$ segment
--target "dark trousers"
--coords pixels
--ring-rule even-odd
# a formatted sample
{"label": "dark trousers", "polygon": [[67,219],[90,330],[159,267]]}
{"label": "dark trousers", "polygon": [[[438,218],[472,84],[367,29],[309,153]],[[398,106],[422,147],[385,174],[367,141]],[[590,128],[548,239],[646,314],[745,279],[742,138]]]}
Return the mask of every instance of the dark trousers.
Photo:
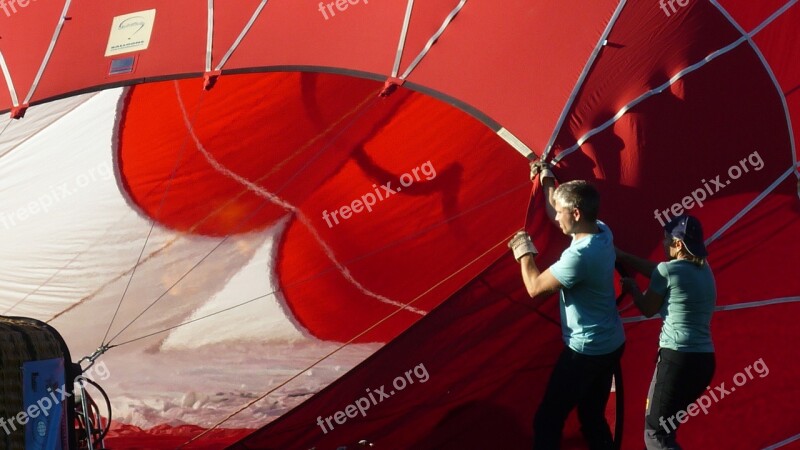
{"label": "dark trousers", "polygon": [[658,363],[649,389],[645,421],[645,445],[648,450],[681,449],[677,442],[677,429],[681,422],[675,417],[682,410],[681,419],[685,420],[687,407],[699,398],[711,381],[715,370],[715,357],[713,353],[678,352],[674,350],[662,348],[659,352]]}
{"label": "dark trousers", "polygon": [[613,441],[610,429],[605,417],[605,411],[610,392],[614,369],[618,365],[624,349],[624,343],[616,351],[602,355],[582,355],[567,347],[562,352],[552,372],[542,401],[534,418],[534,450],[559,449],[565,422],[571,410],[577,407],[582,432],[592,450],[604,450],[613,448]]}

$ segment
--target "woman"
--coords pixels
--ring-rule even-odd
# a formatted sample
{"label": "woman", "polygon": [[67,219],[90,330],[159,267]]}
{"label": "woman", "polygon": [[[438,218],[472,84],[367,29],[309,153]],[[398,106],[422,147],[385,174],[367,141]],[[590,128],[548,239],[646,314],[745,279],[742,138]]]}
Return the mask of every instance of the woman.
{"label": "woman", "polygon": [[[715,307],[716,293],[714,276],[706,261],[707,254],[700,222],[693,216],[683,215],[673,219],[665,227],[664,251],[669,261],[657,264],[617,249],[617,259],[651,279],[647,292],[642,293],[632,278],[623,278],[623,289],[633,295],[635,306],[648,318],[659,312],[664,321],[659,340],[658,363],[649,389],[646,409],[645,442],[647,449],[681,449],[676,441],[677,427],[688,420],[687,409],[703,392],[710,383],[715,369],[715,358],[710,329],[711,318]],[[689,410],[692,416],[697,413],[697,407]]]}

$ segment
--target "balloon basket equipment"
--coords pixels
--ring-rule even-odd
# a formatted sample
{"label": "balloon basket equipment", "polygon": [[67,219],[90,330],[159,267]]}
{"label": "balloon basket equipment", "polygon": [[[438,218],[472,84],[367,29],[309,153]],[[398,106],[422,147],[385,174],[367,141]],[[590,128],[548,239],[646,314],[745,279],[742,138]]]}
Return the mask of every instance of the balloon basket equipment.
{"label": "balloon basket equipment", "polygon": [[[56,329],[44,322],[32,318],[0,316],[0,388],[4,394],[0,398],[0,447],[9,450],[23,450],[36,448],[69,450],[96,449],[105,449],[103,442],[111,423],[111,411],[108,396],[96,382],[81,375],[90,367],[82,368],[80,364],[72,362],[68,346]],[[103,396],[108,414],[107,421],[101,416],[99,407],[87,390],[88,385]],[[78,399],[75,395],[76,382],[78,386]],[[91,363],[97,358],[93,355]]]}

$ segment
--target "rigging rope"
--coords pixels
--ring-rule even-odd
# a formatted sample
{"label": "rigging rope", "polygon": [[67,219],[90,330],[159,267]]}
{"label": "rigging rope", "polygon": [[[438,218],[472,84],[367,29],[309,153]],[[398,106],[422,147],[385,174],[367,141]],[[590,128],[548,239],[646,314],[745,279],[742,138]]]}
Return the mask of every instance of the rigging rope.
{"label": "rigging rope", "polygon": [[[108,345],[113,341],[135,321],[140,317],[164,296],[168,292],[191,272],[218,248],[230,235],[227,236],[204,257],[188,271],[176,282],[127,325],[110,339],[106,341],[115,318],[116,317],[132,279],[135,274],[136,268],[145,262],[152,256],[175,242],[177,239],[172,240],[163,247],[147,257],[143,260],[144,251],[150,238],[154,225],[153,221],[149,232],[136,263],[132,269],[124,292],[121,297],[116,310],[103,339],[104,344],[100,347],[106,350],[133,342],[186,325],[202,320],[245,305],[268,296],[269,294],[262,295],[233,306],[177,325],[161,331],[155,332],[113,345]],[[354,337],[347,343],[343,344],[339,349],[340,350],[393,316],[401,311],[405,309],[440,285],[453,277],[482,258],[487,254],[494,250],[508,238],[496,244],[461,268],[446,277],[438,283],[419,295],[414,299],[408,303],[395,305],[399,307],[392,313],[388,315]],[[308,148],[314,143],[326,135],[344,120],[347,119],[354,121],[366,111],[363,111],[351,118],[359,109],[366,107],[367,109],[375,104],[367,104],[374,101],[370,97],[358,105],[338,122],[334,124],[322,133],[318,135],[311,141],[291,155],[272,168],[270,172],[263,177],[259,178],[258,182],[278,170],[290,160]],[[482,208],[502,197],[516,191],[522,186],[527,185],[527,180],[524,185],[519,185],[484,202],[460,213],[441,222],[433,224],[424,230],[420,231],[420,233],[426,232],[431,228],[441,225],[471,211]],[[186,141],[184,141],[174,168],[169,178],[166,182],[166,187],[157,211],[161,211],[167,194],[185,153]],[[330,143],[326,144],[324,148],[327,148],[338,136],[341,132],[333,136]],[[337,350],[320,359],[315,365],[334,354]],[[192,125],[196,119],[197,111],[193,119],[188,122]],[[197,107],[198,112],[201,106],[203,98],[202,97]],[[202,219],[198,224],[208,219],[213,213]],[[354,259],[361,259],[370,255],[366,254],[360,256]],[[386,246],[398,245],[400,242],[393,242]],[[263,396],[268,395],[281,386],[279,386]],[[402,240],[411,239],[414,235],[406,237]],[[372,254],[381,251],[380,249],[369,253]],[[248,191],[246,190],[238,195],[243,195]],[[219,424],[229,420],[232,415]],[[245,410],[250,406],[245,406],[241,411]],[[303,166],[304,169],[309,163]],[[192,135],[187,135],[187,139]],[[313,157],[318,157],[319,153]],[[318,274],[311,276],[320,276]],[[305,373],[305,370],[299,373]],[[291,379],[285,382],[291,382]],[[286,184],[281,189],[285,188]]]}
{"label": "rigging rope", "polygon": [[[348,264],[356,262],[373,255],[411,240],[427,233],[431,230],[447,223],[469,213],[485,207],[489,204],[505,196],[517,191],[521,187],[526,186],[529,182],[525,182],[486,201],[449,218],[432,224],[413,233],[405,236],[401,239],[393,241],[381,247],[378,247],[369,252],[348,260],[343,263]],[[243,306],[257,299],[263,298],[283,291],[289,287],[306,283],[335,270],[334,266],[314,273],[306,277],[284,285],[283,288],[279,288],[255,298],[245,301],[241,303],[210,314],[206,316],[160,330],[117,344],[111,347],[118,347],[128,343],[133,342],[174,329],[205,318]]]}
{"label": "rigging rope", "polygon": [[[106,340],[127,293],[136,271],[140,264],[143,255],[151,236],[156,223],[156,219],[160,214],[170,191],[171,186],[180,166],[189,142],[189,136],[186,136],[183,141],[171,172],[160,200],[153,219],[151,219],[151,225],[145,240],[124,289],[108,327],[101,342],[102,346],[108,343]],[[204,99],[205,91],[201,91],[200,97],[192,121],[196,120]],[[118,332],[114,337],[119,336]],[[120,333],[128,327],[126,326]]]}
{"label": "rigging rope", "polygon": [[[345,120],[351,118],[358,110],[362,108],[373,99],[376,95],[369,95],[360,103],[350,111],[344,115],[337,121],[330,125],[327,129],[315,136],[305,144],[297,149],[293,154],[276,164],[266,173],[257,179],[257,183],[269,177],[295,157],[309,148],[333,130]],[[154,226],[156,222],[153,221],[145,243],[135,265],[130,269],[131,275],[125,289],[126,293],[136,269],[150,258],[172,245],[178,238],[173,239],[163,246],[152,253],[142,262],[142,255]],[[179,163],[184,152],[189,139],[191,135],[187,133],[186,139],[182,145],[176,164],[168,180],[160,184],[168,184],[161,199],[156,215],[156,217],[162,208],[171,183],[175,176],[179,167]],[[223,210],[227,206],[248,192],[247,190],[243,190],[239,194],[204,217],[189,229],[194,230],[219,211]],[[205,91],[203,90],[194,115],[190,122],[193,125],[201,108],[204,100]],[[69,307],[48,320],[48,323],[77,306],[78,304]],[[340,133],[331,138],[329,143],[325,144],[322,151],[328,148],[338,137]],[[124,292],[113,316],[116,317],[125,295]],[[103,339],[104,344],[113,324],[114,318],[113,318]],[[361,114],[351,119],[351,123],[346,126],[345,129],[349,127]],[[206,254],[207,258],[219,245]],[[159,296],[161,299],[169,290],[169,289]],[[224,237],[223,241],[232,235],[229,234]],[[177,95],[180,96],[180,91],[176,88]],[[241,222],[245,222],[251,217],[249,216]],[[194,267],[190,271],[183,275],[183,279]],[[120,333],[117,333],[113,339],[117,337]],[[93,297],[90,294],[87,299]],[[177,87],[177,80],[174,82]]]}
{"label": "rigging rope", "polygon": [[447,276],[408,302],[398,307],[393,311],[336,348],[286,380],[248,403],[211,427],[207,429],[178,447],[180,448],[193,442],[217,428],[240,413],[251,407],[274,392],[313,368],[322,362],[340,351],[397,314],[405,308],[411,305],[453,277],[481,259],[499,246],[503,245],[511,236],[504,238],[500,241],[453,273]]}

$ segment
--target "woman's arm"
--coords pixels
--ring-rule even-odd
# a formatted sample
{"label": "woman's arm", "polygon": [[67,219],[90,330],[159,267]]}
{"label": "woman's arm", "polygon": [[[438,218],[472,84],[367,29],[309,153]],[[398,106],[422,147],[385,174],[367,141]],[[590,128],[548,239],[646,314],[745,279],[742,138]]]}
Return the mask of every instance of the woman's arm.
{"label": "woman's arm", "polygon": [[637,272],[648,278],[650,278],[653,271],[656,267],[657,263],[648,260],[623,251],[615,247],[617,260],[622,262],[631,267]]}
{"label": "woman's arm", "polygon": [[634,304],[642,313],[646,317],[651,317],[659,312],[663,304],[664,296],[650,290],[644,293],[642,293],[635,281],[631,278],[622,278],[623,290],[631,294],[634,300]]}

